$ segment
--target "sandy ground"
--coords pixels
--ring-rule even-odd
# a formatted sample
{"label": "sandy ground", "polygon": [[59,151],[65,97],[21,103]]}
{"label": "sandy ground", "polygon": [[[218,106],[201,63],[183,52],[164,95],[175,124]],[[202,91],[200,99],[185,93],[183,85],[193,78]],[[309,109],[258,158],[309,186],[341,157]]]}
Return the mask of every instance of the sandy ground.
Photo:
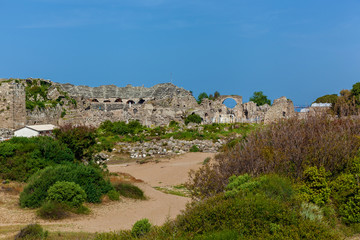
{"label": "sandy ground", "polygon": [[77,216],[63,220],[50,222],[42,220],[36,217],[34,210],[21,210],[17,204],[18,194],[12,193],[0,192],[0,238],[1,236],[1,228],[17,225],[19,228],[23,225],[36,222],[46,226],[50,230],[85,232],[100,232],[113,231],[131,228],[136,221],[143,218],[148,218],[154,225],[162,225],[168,218],[173,219],[185,208],[186,203],[190,200],[189,198],[167,194],[156,190],[152,187],[159,186],[172,186],[181,184],[187,181],[189,170],[199,168],[206,157],[214,157],[215,154],[209,153],[189,153],[168,159],[161,159],[159,163],[152,162],[144,164],[128,163],[130,164],[109,165],[108,167],[111,172],[117,172],[128,173],[136,178],[144,181],[144,183],[136,183],[145,193],[148,200],[140,200],[124,199],[118,202],[109,202],[97,205],[90,205],[92,213],[86,216]]}

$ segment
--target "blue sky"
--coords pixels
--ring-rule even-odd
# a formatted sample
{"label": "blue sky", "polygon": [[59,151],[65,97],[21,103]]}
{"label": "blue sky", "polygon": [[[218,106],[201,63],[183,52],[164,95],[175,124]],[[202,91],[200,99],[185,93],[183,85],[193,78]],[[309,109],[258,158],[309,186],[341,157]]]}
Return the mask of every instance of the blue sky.
{"label": "blue sky", "polygon": [[95,86],[106,84],[144,86],[149,87],[158,83],[170,82],[172,72],[172,83],[192,91],[196,97],[201,92],[212,93],[217,90],[222,94],[236,94],[244,96],[244,102],[248,101],[254,91],[262,91],[272,99],[285,95],[299,105],[309,104],[318,97],[330,93],[337,93],[343,89],[350,89],[354,83],[360,81],[360,1],[309,0],[122,0],[0,0],[0,78],[24,78],[28,77],[49,79],[56,82]]}

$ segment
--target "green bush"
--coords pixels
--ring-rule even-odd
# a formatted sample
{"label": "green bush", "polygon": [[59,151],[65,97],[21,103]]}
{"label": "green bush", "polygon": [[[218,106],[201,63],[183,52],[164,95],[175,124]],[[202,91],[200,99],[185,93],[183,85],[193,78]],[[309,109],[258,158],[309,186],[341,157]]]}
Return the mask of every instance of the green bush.
{"label": "green bush", "polygon": [[310,167],[304,170],[304,183],[302,187],[300,189],[301,194],[304,200],[307,201],[312,202],[319,206],[324,206],[329,200],[331,191],[328,183],[326,178],[328,174],[323,167],[319,168],[315,167]]}
{"label": "green bush", "polygon": [[238,240],[240,236],[239,235],[236,231],[230,230],[223,230],[223,231],[201,235],[195,237],[194,240]]}
{"label": "green bush", "polygon": [[189,151],[192,152],[199,152],[200,150],[197,145],[193,145],[190,149]]}
{"label": "green bush", "polygon": [[46,231],[44,232],[42,227],[38,224],[30,224],[28,225],[22,229],[20,231],[15,237],[15,239],[43,239],[47,238],[48,232]]}
{"label": "green bush", "polygon": [[189,123],[193,123],[200,124],[202,122],[202,118],[197,114],[194,114],[194,113],[190,115],[185,118],[185,124],[188,125]]}
{"label": "green bush", "polygon": [[70,162],[74,162],[74,155],[71,150],[61,143],[50,137],[41,136],[43,137],[22,138],[20,137],[15,137],[9,140],[0,143],[0,178],[21,181],[25,181],[33,174],[39,170],[52,165]]}
{"label": "green bush", "polygon": [[136,237],[140,237],[148,233],[151,229],[151,225],[148,219],[145,218],[138,221],[134,224],[131,231],[132,235]]}
{"label": "green bush", "polygon": [[114,201],[118,201],[120,198],[119,199],[120,195],[117,191],[113,190],[112,190],[107,193],[107,194],[110,200]]}
{"label": "green bush", "polygon": [[95,128],[84,126],[78,126],[66,125],[54,130],[53,132],[57,140],[66,145],[70,149],[71,149],[75,156],[76,160],[90,160],[97,151],[96,145],[97,141],[96,140],[97,134]]}
{"label": "green bush", "polygon": [[62,203],[55,202],[51,201],[47,201],[42,204],[42,205],[37,211],[37,215],[42,218],[45,219],[49,219],[56,220],[63,219],[69,216],[69,207]]}
{"label": "green bush", "polygon": [[301,211],[304,211],[296,197],[295,192],[289,180],[275,175],[268,175],[257,178],[253,178],[247,175],[243,175],[238,177],[232,177],[227,187],[228,191],[238,190],[235,194],[230,197],[223,193],[208,198],[200,202],[196,202],[187,207],[186,211],[177,218],[177,226],[182,232],[204,234],[224,231],[230,229],[237,232],[243,239],[338,239],[339,235],[332,230],[329,226],[319,221],[314,221],[302,216]]}
{"label": "green bush", "polygon": [[84,190],[77,184],[73,182],[59,181],[58,181],[47,190],[48,196],[47,195],[47,200],[65,204],[72,207],[78,207],[84,203],[86,199],[86,194]]}
{"label": "green bush", "polygon": [[75,164],[67,164],[63,165],[51,166],[39,171],[30,178],[22,193],[20,195],[20,206],[32,208],[40,207],[41,205],[48,196],[47,190],[54,184],[59,181],[67,181],[76,183],[86,192],[86,201],[96,203],[101,202],[101,196],[113,189],[109,181],[104,179],[102,170],[91,165]]}
{"label": "green bush", "polygon": [[129,183],[120,183],[114,186],[114,187],[120,194],[120,195],[128,198],[139,199],[146,199],[142,190],[136,186],[133,185]]}

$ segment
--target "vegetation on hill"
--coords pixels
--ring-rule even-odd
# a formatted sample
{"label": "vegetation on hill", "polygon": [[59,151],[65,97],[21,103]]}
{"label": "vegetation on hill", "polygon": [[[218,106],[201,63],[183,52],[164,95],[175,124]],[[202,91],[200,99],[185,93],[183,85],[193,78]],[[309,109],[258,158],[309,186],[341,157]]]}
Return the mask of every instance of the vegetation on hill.
{"label": "vegetation on hill", "polygon": [[55,107],[58,105],[62,106],[65,104],[69,106],[71,105],[76,108],[77,103],[75,99],[71,98],[67,93],[62,91],[57,87],[57,91],[62,94],[56,99],[49,99],[48,94],[49,90],[52,86],[51,82],[45,81],[41,79],[28,79],[24,80],[17,80],[25,82],[26,108],[33,111],[36,107],[42,109],[48,107]]}
{"label": "vegetation on hill", "polygon": [[197,99],[198,104],[202,104],[201,103],[204,98],[208,98],[210,100],[214,100],[221,96],[219,92],[217,91],[215,91],[214,94],[209,94],[209,95],[205,92],[200,93]]}
{"label": "vegetation on hill", "polygon": [[169,124],[169,126],[161,126],[153,128],[149,128],[142,125],[137,121],[131,121],[127,124],[124,122],[117,122],[105,121],[100,126],[98,130],[99,135],[99,139],[103,144],[103,146],[110,146],[115,142],[119,141],[126,142],[149,141],[156,139],[167,139],[172,138],[182,140],[211,140],[215,141],[222,138],[233,139],[236,135],[238,136],[245,137],[248,133],[262,125],[244,123],[224,124],[213,123],[213,124],[197,126],[189,128],[180,125],[174,121]]}

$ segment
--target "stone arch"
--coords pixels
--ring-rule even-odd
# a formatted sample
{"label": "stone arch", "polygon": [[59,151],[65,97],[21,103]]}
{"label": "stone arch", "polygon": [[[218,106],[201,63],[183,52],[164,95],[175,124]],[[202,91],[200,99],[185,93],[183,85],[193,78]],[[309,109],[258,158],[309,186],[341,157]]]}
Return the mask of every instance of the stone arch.
{"label": "stone arch", "polygon": [[[235,108],[238,104],[238,102],[232,97],[228,97],[224,99],[223,100],[221,103],[226,106],[226,107],[231,109]],[[234,106],[229,106],[229,105],[233,105]]]}
{"label": "stone arch", "polygon": [[142,104],[146,101],[145,100],[141,98],[138,103],[138,104]]}
{"label": "stone arch", "polygon": [[121,98],[117,98],[115,101],[115,102],[119,102],[122,103],[122,99]]}
{"label": "stone arch", "polygon": [[105,103],[112,102],[108,99],[107,99],[102,102],[107,102]]}
{"label": "stone arch", "polygon": [[131,105],[135,104],[135,101],[131,100],[128,100],[126,103],[130,105],[131,103]]}
{"label": "stone arch", "polygon": [[91,102],[100,102],[96,99],[92,99]]}

